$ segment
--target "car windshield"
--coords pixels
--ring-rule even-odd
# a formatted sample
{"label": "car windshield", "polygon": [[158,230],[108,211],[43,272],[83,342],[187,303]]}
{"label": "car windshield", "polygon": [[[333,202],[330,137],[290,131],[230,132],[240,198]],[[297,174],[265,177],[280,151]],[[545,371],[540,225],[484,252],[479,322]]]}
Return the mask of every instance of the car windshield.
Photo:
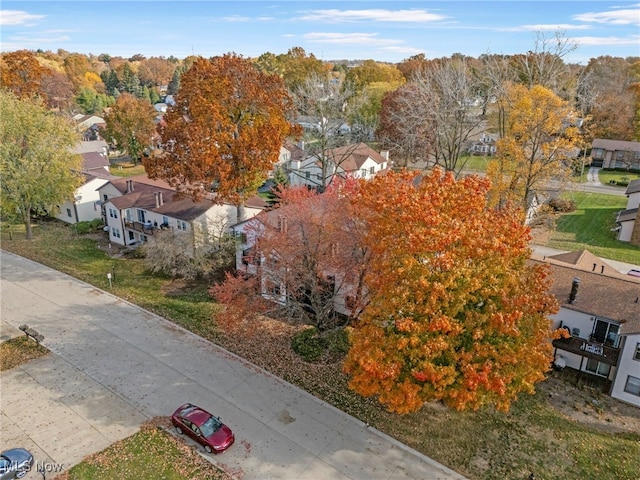
{"label": "car windshield", "polygon": [[222,426],[222,424],[216,417],[212,416],[207,419],[207,421],[200,426],[201,434],[206,438],[208,438]]}

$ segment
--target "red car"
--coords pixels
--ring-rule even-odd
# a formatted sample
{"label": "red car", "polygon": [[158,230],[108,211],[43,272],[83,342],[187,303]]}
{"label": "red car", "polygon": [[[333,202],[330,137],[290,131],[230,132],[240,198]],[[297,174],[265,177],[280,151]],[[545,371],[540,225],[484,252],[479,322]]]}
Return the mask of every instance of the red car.
{"label": "red car", "polygon": [[221,422],[219,418],[214,416],[203,409],[192,404],[188,403],[178,408],[171,417],[172,423],[175,427],[178,434],[186,434],[202,445],[207,453],[220,453],[227,449],[234,443],[235,439],[234,435],[230,428]]}

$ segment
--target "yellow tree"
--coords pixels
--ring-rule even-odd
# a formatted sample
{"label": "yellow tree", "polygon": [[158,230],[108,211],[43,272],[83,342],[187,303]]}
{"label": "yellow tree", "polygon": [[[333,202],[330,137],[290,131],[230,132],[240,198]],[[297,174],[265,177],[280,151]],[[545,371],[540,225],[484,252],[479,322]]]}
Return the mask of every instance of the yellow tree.
{"label": "yellow tree", "polygon": [[489,208],[486,200],[490,182],[485,178],[469,176],[457,181],[452,173],[435,170],[423,177],[407,172],[379,176],[364,184],[354,201],[368,230],[366,238],[371,255],[366,283],[370,300],[350,336],[351,347],[344,364],[344,371],[351,376],[350,387],[362,395],[375,397],[391,411],[405,413],[418,410],[426,401],[439,400],[456,409],[476,409],[487,404],[506,410],[521,392],[533,393],[535,382],[543,380],[551,360],[551,330],[548,315],[557,311],[557,301],[548,293],[549,281],[547,266],[529,266],[529,228],[524,226],[518,209],[506,207],[498,209]]}
{"label": "yellow tree", "polygon": [[165,148],[164,155],[145,159],[144,163],[150,178],[163,178],[180,191],[197,199],[206,192],[214,190],[221,201],[226,200],[238,205],[238,217],[243,218],[245,200],[253,196],[279,157],[281,147],[288,136],[298,132],[292,123],[294,108],[282,81],[278,76],[262,73],[248,60],[234,54],[208,59],[197,58],[187,72],[182,75],[175,106],[166,113],[160,133]]}
{"label": "yellow tree", "polygon": [[497,143],[497,155],[488,163],[487,174],[493,183],[491,198],[492,205],[512,201],[526,209],[529,196],[537,190],[545,187],[550,180],[562,181],[571,171],[571,167],[579,145],[578,130],[575,126],[575,117],[569,105],[548,89],[540,86],[534,86],[530,89],[520,84],[511,84],[505,90],[505,95],[498,100],[499,120],[502,137]]}

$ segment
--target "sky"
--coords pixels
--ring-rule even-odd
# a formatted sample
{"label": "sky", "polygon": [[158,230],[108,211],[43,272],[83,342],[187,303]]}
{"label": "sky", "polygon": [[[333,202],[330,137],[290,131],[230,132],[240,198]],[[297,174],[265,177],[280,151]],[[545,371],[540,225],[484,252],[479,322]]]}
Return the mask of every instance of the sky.
{"label": "sky", "polygon": [[619,57],[640,56],[640,3],[618,1],[554,1],[550,0],[528,1],[400,1],[302,1],[288,0],[244,1],[172,1],[168,0],[128,1],[3,1],[0,5],[0,47],[3,52],[21,49],[55,51],[62,49],[74,53],[108,54],[128,58],[135,54],[183,58],[190,55],[210,57],[232,52],[247,57],[256,57],[264,53],[283,54],[293,47],[299,47],[323,60],[372,60],[396,63],[422,52],[427,58],[446,57],[456,53],[477,57],[483,54],[515,54],[535,50],[537,36],[552,40],[559,32],[578,47],[564,58],[566,62],[585,64],[592,58],[605,55]]}

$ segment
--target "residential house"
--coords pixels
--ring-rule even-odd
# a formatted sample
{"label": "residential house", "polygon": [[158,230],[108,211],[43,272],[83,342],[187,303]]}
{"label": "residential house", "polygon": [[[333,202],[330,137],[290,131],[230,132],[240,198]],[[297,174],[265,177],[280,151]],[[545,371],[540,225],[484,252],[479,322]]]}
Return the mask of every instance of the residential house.
{"label": "residential house", "polygon": [[[297,288],[304,286],[297,283],[302,281],[296,268],[284,267],[278,259],[284,251],[297,250],[298,246],[306,244],[309,240],[303,240],[300,226],[294,223],[302,217],[297,206],[287,205],[271,210],[266,210],[252,218],[236,224],[232,228],[236,236],[241,240],[236,249],[236,270],[247,275],[259,275],[260,294],[265,298],[281,305],[287,304],[288,295],[296,294],[287,290],[293,282]],[[327,291],[333,289],[333,294],[316,301],[324,302],[327,309],[340,314],[349,315],[349,303],[355,287],[349,281],[344,271],[340,271],[325,264],[322,273],[322,281],[326,282]],[[258,255],[255,249],[257,239],[267,229],[283,232],[287,235],[289,245],[283,245],[283,250],[274,252],[272,256]],[[329,205],[323,201],[322,194],[309,199],[311,211],[322,218]]]}
{"label": "residential house", "polygon": [[[109,238],[112,243],[123,245],[133,245],[147,242],[163,231],[192,234],[195,247],[206,245],[210,238],[230,229],[233,224],[237,223],[237,207],[229,203],[216,203],[213,195],[208,195],[201,201],[195,202],[189,197],[178,195],[175,189],[162,180],[153,180],[144,175],[134,177],[113,179],[98,189],[102,202],[104,223],[108,228]],[[266,203],[257,196],[248,201],[245,207],[245,213],[251,218],[266,207]]]}
{"label": "residential house", "polygon": [[633,245],[640,246],[640,178],[630,182],[626,189],[625,193],[628,199],[626,209],[619,212],[616,220],[618,232],[617,239],[625,242],[629,242]]}
{"label": "residential house", "polygon": [[105,120],[101,117],[93,115],[76,114],[73,119],[76,123],[76,128],[82,133],[84,141],[92,141],[101,140],[100,133],[100,129],[105,128],[106,124]]}
{"label": "residential house", "polygon": [[361,178],[368,179],[388,169],[389,163],[388,151],[377,152],[364,143],[358,143],[327,150],[324,154],[327,170],[323,173],[322,164],[316,155],[307,156],[302,160],[292,157],[287,169],[290,185],[295,186],[304,185],[317,188],[323,184],[323,174],[326,178],[324,184],[329,185],[335,176],[343,178],[350,176],[354,178]]}
{"label": "residential house", "polygon": [[555,365],[572,368],[586,375],[592,375],[605,379],[610,386],[609,395],[640,407],[640,278],[623,274],[590,252],[584,250],[545,257],[532,256],[532,263],[546,263],[550,265],[552,282],[551,291],[560,302],[560,309],[552,318],[552,328],[564,328],[569,333],[569,338],[553,340]]}
{"label": "residential house", "polygon": [[492,156],[496,153],[497,149],[496,144],[498,136],[485,133],[483,133],[478,140],[473,143],[469,149],[469,152],[473,155]]}
{"label": "residential house", "polygon": [[[83,162],[81,172],[84,178],[84,182],[74,193],[74,197],[58,205],[58,211],[55,217],[62,221],[73,224],[85,221],[91,221],[102,217],[100,196],[98,189],[112,179],[118,178],[111,175],[109,171],[109,161],[106,154],[106,150],[100,141],[87,141],[80,144],[74,151],[81,152]],[[90,150],[98,147],[98,151]]]}
{"label": "residential house", "polygon": [[591,156],[591,165],[595,167],[600,167],[608,169],[615,169],[617,168],[629,170],[640,171],[640,142],[625,141],[605,139],[594,139],[592,143]]}

